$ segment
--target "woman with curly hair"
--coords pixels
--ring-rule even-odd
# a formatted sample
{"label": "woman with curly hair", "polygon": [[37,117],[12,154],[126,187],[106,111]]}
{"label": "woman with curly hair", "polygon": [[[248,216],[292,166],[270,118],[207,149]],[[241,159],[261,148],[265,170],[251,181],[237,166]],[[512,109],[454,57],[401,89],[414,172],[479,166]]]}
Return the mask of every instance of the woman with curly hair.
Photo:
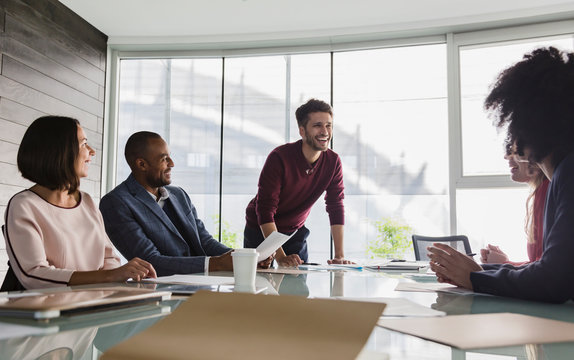
{"label": "woman with curly hair", "polygon": [[485,264],[481,266],[468,257],[447,246],[436,244],[428,248],[431,267],[440,282],[446,282],[479,292],[531,300],[560,303],[574,298],[574,272],[571,267],[574,254],[574,53],[566,53],[551,47],[538,49],[524,56],[523,60],[503,71],[499,76],[485,102],[485,108],[494,115],[496,126],[507,130],[506,144],[516,144],[517,159],[538,165],[550,181],[544,218],[543,251],[540,260],[521,266],[513,266],[509,264]]}

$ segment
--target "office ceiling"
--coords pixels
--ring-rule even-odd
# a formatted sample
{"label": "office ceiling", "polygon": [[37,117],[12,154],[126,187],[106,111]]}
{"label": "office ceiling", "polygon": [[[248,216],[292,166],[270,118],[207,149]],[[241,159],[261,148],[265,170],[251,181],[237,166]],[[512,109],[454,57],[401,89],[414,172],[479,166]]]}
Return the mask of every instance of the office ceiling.
{"label": "office ceiling", "polygon": [[574,11],[574,1],[553,0],[332,0],[99,0],[59,0],[108,36],[110,43],[125,43],[213,42],[252,41],[265,41],[290,38],[351,36],[361,34],[382,34],[391,37],[395,34],[423,34],[430,29],[472,29],[473,25],[489,23],[494,24],[517,24],[525,22],[572,18]]}

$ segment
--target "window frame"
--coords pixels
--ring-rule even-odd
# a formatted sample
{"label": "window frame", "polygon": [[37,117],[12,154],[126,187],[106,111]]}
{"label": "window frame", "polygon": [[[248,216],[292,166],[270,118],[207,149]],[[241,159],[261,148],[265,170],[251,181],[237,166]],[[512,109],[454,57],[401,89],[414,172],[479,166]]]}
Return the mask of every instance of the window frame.
{"label": "window frame", "polygon": [[508,175],[475,175],[471,176],[463,174],[462,118],[461,107],[460,65],[460,55],[461,47],[486,47],[497,43],[526,41],[537,38],[565,36],[574,33],[574,20],[561,21],[501,28],[496,28],[470,32],[447,34],[447,44],[448,58],[447,63],[449,79],[448,91],[449,113],[450,182],[449,189],[450,194],[451,234],[457,234],[456,193],[458,189],[485,189],[526,187],[527,185],[513,182]]}
{"label": "window frame", "polygon": [[[348,51],[400,47],[443,43],[446,44],[447,58],[448,143],[449,165],[448,187],[450,223],[450,234],[457,234],[456,191],[460,189],[517,188],[527,186],[512,182],[508,175],[463,176],[462,134],[460,74],[460,48],[464,46],[485,46],[499,42],[518,41],[536,38],[574,34],[574,19],[505,27],[488,28],[467,32],[435,34],[427,36],[361,41],[329,43],[327,38],[324,45],[280,46],[238,48],[179,50],[136,51],[132,50],[122,50],[125,46],[108,46],[106,81],[105,103],[106,109],[104,123],[103,156],[106,164],[102,169],[101,193],[105,194],[116,186],[116,171],[118,151],[117,147],[119,70],[121,60],[128,59],[159,58],[223,58],[248,56],[289,55]],[[331,81],[331,94],[333,84]]]}

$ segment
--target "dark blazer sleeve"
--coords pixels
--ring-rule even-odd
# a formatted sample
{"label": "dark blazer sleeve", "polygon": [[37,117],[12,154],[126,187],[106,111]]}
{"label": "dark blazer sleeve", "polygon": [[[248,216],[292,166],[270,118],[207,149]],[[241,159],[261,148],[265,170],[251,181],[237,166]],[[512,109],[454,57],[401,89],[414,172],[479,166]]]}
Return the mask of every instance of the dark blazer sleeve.
{"label": "dark blazer sleeve", "polygon": [[190,256],[189,247],[182,238],[178,237],[171,231],[147,208],[127,191],[114,191],[101,198],[100,207],[104,221],[107,234],[117,248],[127,260],[137,257],[141,258],[151,263],[159,276],[204,272],[205,256]]}
{"label": "dark blazer sleeve", "polygon": [[203,222],[198,217],[196,209],[186,192],[180,188],[176,188],[179,190],[174,192],[172,187],[169,188],[179,201],[185,205],[182,208],[190,212],[185,215],[188,221],[194,224],[197,231],[198,238],[205,253],[210,256],[214,256],[221,255],[227,252],[231,249],[224,245],[220,242],[213,238],[211,234],[207,230]]}

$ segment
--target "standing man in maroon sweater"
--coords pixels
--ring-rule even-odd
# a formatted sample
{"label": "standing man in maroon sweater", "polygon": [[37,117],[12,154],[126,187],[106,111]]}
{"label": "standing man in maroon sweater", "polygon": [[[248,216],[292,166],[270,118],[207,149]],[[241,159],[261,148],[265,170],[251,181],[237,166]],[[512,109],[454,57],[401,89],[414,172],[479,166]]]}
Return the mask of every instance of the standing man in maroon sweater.
{"label": "standing man in maroon sweater", "polygon": [[277,251],[276,260],[280,266],[296,266],[308,260],[307,239],[310,232],[304,225],[312,207],[325,190],[326,209],[329,215],[335,252],[335,257],[328,263],[351,263],[344,256],[343,246],[344,222],[344,190],[341,160],[338,155],[328,148],[332,137],[333,113],[331,105],[316,99],[311,99],[296,110],[296,116],[302,140],[277,147],[270,153],[260,174],[257,196],[248,204],[246,211],[246,225],[244,233],[244,247],[255,248],[274,231],[290,234],[297,230],[296,234]]}

